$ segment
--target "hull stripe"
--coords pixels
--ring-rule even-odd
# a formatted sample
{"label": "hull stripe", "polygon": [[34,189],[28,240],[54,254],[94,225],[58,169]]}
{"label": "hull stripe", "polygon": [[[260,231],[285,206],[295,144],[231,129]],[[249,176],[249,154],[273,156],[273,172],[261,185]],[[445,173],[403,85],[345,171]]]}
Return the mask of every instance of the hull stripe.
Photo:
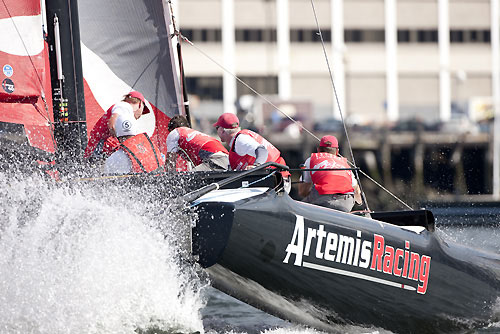
{"label": "hull stripe", "polygon": [[301,266],[308,268],[340,275],[352,277],[365,280],[394,287],[412,291],[416,291],[415,287],[410,286],[399,283],[386,280],[366,275],[347,271],[339,269],[329,267],[307,262],[303,262]]}

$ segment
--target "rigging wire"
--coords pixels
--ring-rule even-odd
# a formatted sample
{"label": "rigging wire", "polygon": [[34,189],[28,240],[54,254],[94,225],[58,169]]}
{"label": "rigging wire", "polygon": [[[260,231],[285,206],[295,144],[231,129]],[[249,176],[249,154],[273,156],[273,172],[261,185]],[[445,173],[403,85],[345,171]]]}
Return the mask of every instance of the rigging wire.
{"label": "rigging wire", "polygon": [[[261,98],[303,130],[318,141],[321,139],[317,136],[278,107],[263,95],[258,92],[237,76],[205,52],[186,37],[179,31],[178,34],[179,38],[183,40],[198,51],[201,54],[211,61],[224,71],[229,74],[251,91],[257,96]],[[412,208],[393,193],[371,177],[367,173],[360,169],[353,163],[347,160],[349,164],[355,168],[356,176],[360,185],[358,171],[377,186],[383,190],[404,206],[410,210],[414,210]],[[330,76],[334,90],[336,101],[339,107],[339,111],[341,111],[337,93],[334,86],[333,79],[329,65]],[[351,155],[354,158],[345,123],[342,117],[342,122],[345,130]],[[323,46],[323,50],[325,50],[324,45],[323,38],[320,31],[320,35]],[[364,201],[367,206],[366,197]],[[364,197],[364,192],[361,191]]]}
{"label": "rigging wire", "polygon": [[[54,131],[50,131],[49,131],[51,139],[52,139],[52,144],[53,142],[54,147],[57,147],[57,142],[54,135]],[[43,115],[41,111],[39,109],[37,105],[37,104],[34,103],[32,104],[36,111],[43,117]],[[48,123],[50,126],[52,130],[53,130],[53,123],[49,121]]]}
{"label": "rigging wire", "polygon": [[411,210],[414,210],[412,208],[394,194],[370,177],[356,166],[355,158],[353,152],[352,147],[343,115],[336,88],[334,81],[332,72],[326,51],[324,40],[318,20],[314,3],[314,0],[310,0],[318,32],[321,42],[324,55],[328,69],[331,82],[336,102],[341,118],[344,130],[352,159],[352,163],[347,160],[349,164],[355,168],[354,172],[358,181],[366,208],[369,212],[368,203],[365,194],[361,187],[361,183],[359,177],[358,170],[365,176],[370,180],[397,200],[405,206]]}
{"label": "rigging wire", "polygon": [[[326,51],[324,40],[318,20],[314,4],[314,0],[311,0],[311,4],[316,24],[318,30],[318,34],[320,38],[323,51],[329,73],[331,83],[335,99],[341,118],[342,123],[347,141],[351,157],[352,157],[352,166],[356,168],[357,167],[350,140],[344,118],[342,110],[340,104],[334,81],[332,72]],[[370,211],[367,200],[360,181],[359,174],[355,169],[354,173],[361,191],[360,191],[367,210]]]}
{"label": "rigging wire", "polygon": [[314,134],[286,113],[279,108],[267,98],[258,92],[250,86],[237,76],[222,65],[198,47],[192,42],[179,32],[179,36],[186,42],[193,47],[199,52],[210,60],[218,66],[225,72],[229,74],[251,91],[266,102],[268,103],[286,117],[313,137],[319,141],[320,139]]}
{"label": "rigging wire", "polygon": [[[8,7],[5,2],[5,0],[1,0],[9,17],[20,39],[32,66],[34,70],[42,91],[43,95],[45,95],[44,92],[44,86],[37,69],[30,54],[29,55],[28,49],[16,24],[12,16]],[[43,117],[51,124],[50,119],[48,107],[47,103],[44,97],[42,97],[42,100],[44,104],[47,115],[43,115],[37,108],[37,112]]]}
{"label": "rigging wire", "polygon": [[192,166],[196,166],[196,165],[189,156],[187,152],[183,149],[179,147],[178,148],[182,153],[182,154],[187,162],[191,164]]}

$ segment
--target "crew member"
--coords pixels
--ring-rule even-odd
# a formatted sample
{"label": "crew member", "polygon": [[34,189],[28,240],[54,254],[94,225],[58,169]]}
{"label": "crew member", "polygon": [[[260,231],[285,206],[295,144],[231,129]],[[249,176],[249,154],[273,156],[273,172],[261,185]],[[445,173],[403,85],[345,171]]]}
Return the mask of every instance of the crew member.
{"label": "crew member", "polygon": [[[222,141],[229,145],[229,160],[231,169],[239,171],[251,169],[264,163],[272,161],[286,166],[285,160],[281,157],[280,151],[264,138],[260,135],[252,131],[246,129],[242,130],[239,125],[239,119],[235,114],[229,113],[223,113],[213,125],[216,129],[218,134]],[[291,185],[289,172],[283,171],[282,173],[285,184],[285,190],[289,193]]]}
{"label": "crew member", "polygon": [[164,162],[161,158],[161,154],[159,150],[146,133],[140,131],[138,122],[134,116],[130,114],[122,114],[117,117],[115,124],[116,135],[120,143],[117,150],[106,159],[104,166],[104,173],[110,175],[136,173],[146,173],[163,171]]}
{"label": "crew member", "polygon": [[[304,171],[299,186],[299,195],[305,197],[304,201],[310,203],[335,209],[346,212],[350,212],[355,202],[361,204],[361,196],[359,186],[351,170],[334,170],[322,171],[314,170],[312,171]],[[334,135],[323,136],[317,149],[317,153],[313,153],[304,163],[305,169],[346,169],[350,168],[346,158],[339,156],[338,141]]]}
{"label": "crew member", "polygon": [[123,97],[123,100],[111,106],[101,118],[96,123],[91,131],[87,146],[84,153],[84,158],[93,158],[98,159],[109,156],[120,144],[116,137],[116,132],[115,125],[118,115],[123,114],[132,114],[137,119],[139,119],[141,115],[149,113],[150,111],[145,102],[144,96],[139,92],[133,91]]}
{"label": "crew member", "polygon": [[227,170],[229,166],[229,159],[228,152],[219,140],[190,128],[187,120],[184,116],[176,115],[170,121],[168,125],[169,134],[167,138],[167,159],[169,168],[174,168],[176,162],[177,154],[179,154],[189,161],[195,166],[194,170]]}

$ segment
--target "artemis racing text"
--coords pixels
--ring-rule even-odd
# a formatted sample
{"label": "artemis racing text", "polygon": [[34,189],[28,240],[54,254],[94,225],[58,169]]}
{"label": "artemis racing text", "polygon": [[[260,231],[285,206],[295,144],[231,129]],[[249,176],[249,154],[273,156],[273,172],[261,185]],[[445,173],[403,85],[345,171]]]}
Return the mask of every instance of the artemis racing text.
{"label": "artemis racing text", "polygon": [[[358,230],[356,234],[356,238],[331,232],[326,232],[323,225],[319,225],[317,229],[307,227],[307,236],[305,232],[303,216],[297,216],[295,227],[291,242],[287,245],[284,263],[288,263],[291,254],[295,255],[294,265],[303,267],[303,257],[313,256],[318,259],[345,264],[350,266],[359,267],[418,282],[417,293],[426,294],[430,270],[431,257],[410,251],[410,242],[406,240],[404,249],[394,247],[386,244],[383,235],[373,234],[373,240],[362,239],[362,233]],[[316,247],[311,247],[315,241]]]}

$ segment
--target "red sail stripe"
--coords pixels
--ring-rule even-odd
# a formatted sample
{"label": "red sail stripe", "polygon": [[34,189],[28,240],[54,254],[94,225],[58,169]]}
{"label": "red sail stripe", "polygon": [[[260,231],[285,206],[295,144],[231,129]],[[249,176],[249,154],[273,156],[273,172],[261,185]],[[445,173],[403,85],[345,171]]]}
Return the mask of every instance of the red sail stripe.
{"label": "red sail stripe", "polygon": [[[40,81],[43,81],[45,76],[49,71],[45,69],[45,61],[43,53],[31,57],[25,56],[18,56],[5,53],[0,51],[0,67],[7,64],[11,66],[13,70],[12,74],[9,78],[4,72],[0,72],[0,83],[6,83],[0,87],[0,102],[32,103],[36,101],[41,94],[41,91],[44,90]],[[9,89],[5,84],[14,84],[13,91]]]}
{"label": "red sail stripe", "polygon": [[84,84],[85,108],[86,112],[87,134],[88,139],[93,128],[97,121],[101,118],[105,111],[101,107],[95,98],[93,93],[85,78],[83,79]]}
{"label": "red sail stripe", "polygon": [[53,139],[53,132],[51,128],[47,126],[39,126],[29,125],[25,124],[25,129],[30,145],[34,147],[45,151],[51,153],[55,153],[56,148],[55,143]]}
{"label": "red sail stripe", "polygon": [[152,137],[159,149],[162,154],[166,155],[167,151],[166,143],[166,139],[169,133],[168,128],[168,124],[171,118],[161,111],[152,105],[155,116],[156,123],[155,126],[155,130]]}
{"label": "red sail stripe", "polygon": [[[48,48],[46,44],[44,49],[41,53],[30,58],[26,56],[17,56],[0,52],[0,69],[6,64],[11,66],[13,70],[11,76],[7,76],[8,72],[1,71],[0,74],[0,122],[23,124],[25,129],[26,135],[31,146],[43,150],[47,152],[54,153],[56,148],[54,142],[51,123],[53,122],[52,101],[48,52]],[[14,91],[10,90],[8,85],[1,85],[6,80],[11,80],[6,84],[14,84]],[[44,92],[46,103],[41,98],[41,92]]]}
{"label": "red sail stripe", "polygon": [[47,126],[50,120],[45,113],[45,109],[41,109],[41,113],[40,114],[32,104],[4,103],[0,103],[0,122],[14,123],[21,124],[27,124],[39,126]]}
{"label": "red sail stripe", "polygon": [[2,19],[17,16],[31,16],[38,15],[41,13],[40,0],[3,0],[0,4],[0,19]]}

